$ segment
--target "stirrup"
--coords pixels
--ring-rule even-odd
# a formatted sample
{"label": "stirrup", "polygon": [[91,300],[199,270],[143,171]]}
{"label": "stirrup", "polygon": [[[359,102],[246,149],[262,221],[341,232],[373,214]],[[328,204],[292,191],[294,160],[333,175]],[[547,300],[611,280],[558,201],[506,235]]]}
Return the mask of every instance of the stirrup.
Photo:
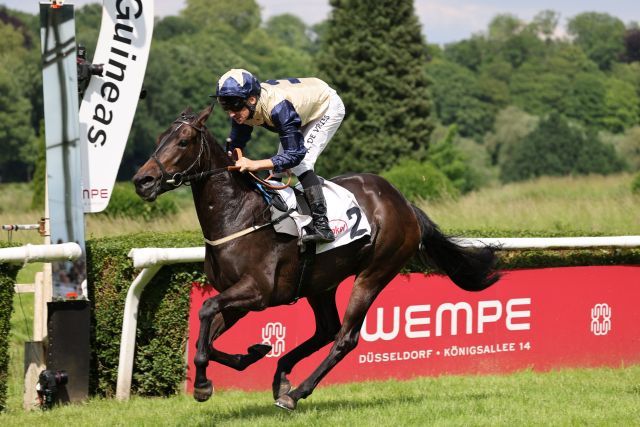
{"label": "stirrup", "polygon": [[[307,234],[302,237],[302,242],[305,243],[309,242],[324,243],[329,243],[335,241],[335,236],[329,228],[323,228],[319,229],[313,226],[313,233]],[[322,233],[323,230],[326,233]]]}

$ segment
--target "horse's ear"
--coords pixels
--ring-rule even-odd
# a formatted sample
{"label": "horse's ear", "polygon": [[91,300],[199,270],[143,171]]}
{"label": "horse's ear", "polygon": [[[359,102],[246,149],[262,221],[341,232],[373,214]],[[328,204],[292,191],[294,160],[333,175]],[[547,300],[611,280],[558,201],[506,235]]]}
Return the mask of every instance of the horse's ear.
{"label": "horse's ear", "polygon": [[200,112],[198,119],[198,122],[201,126],[205,124],[208,118],[212,112],[215,104],[211,103],[210,105]]}

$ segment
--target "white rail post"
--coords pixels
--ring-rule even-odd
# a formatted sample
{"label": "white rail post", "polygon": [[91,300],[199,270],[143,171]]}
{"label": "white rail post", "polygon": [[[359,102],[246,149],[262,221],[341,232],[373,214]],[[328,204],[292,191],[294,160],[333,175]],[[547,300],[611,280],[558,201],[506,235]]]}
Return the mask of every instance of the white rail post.
{"label": "white rail post", "polygon": [[117,400],[125,400],[129,399],[131,386],[136,339],[137,317],[139,303],[141,294],[145,287],[160,269],[162,265],[155,265],[143,269],[136,278],[130,287],[127,294],[124,311],[121,342],[120,349],[116,393]]}

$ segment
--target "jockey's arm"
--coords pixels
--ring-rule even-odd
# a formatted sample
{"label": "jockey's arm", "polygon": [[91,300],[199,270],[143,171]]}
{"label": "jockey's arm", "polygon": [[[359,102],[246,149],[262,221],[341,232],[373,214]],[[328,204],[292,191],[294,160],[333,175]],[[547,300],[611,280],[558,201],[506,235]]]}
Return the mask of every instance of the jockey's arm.
{"label": "jockey's arm", "polygon": [[274,167],[273,163],[270,159],[256,160],[252,160],[243,156],[242,158],[236,161],[235,166],[240,166],[240,172],[250,171],[251,172],[262,170],[272,170]]}
{"label": "jockey's arm", "polygon": [[232,120],[231,121],[231,128],[229,138],[231,141],[231,150],[237,148],[244,149],[245,145],[251,138],[253,127],[245,124],[239,124]]}
{"label": "jockey's arm", "polygon": [[276,172],[281,172],[299,165],[304,158],[307,151],[304,145],[304,138],[301,130],[302,120],[292,104],[288,100],[284,100],[275,106],[271,112],[271,119],[279,135],[280,143],[282,147],[282,151],[274,156],[270,159],[273,164],[273,170]]}

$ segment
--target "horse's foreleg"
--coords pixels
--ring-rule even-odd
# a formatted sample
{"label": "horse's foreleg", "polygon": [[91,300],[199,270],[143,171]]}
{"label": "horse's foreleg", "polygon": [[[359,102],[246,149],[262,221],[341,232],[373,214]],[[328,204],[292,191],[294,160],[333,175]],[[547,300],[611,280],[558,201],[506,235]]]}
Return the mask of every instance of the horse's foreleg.
{"label": "horse's foreleg", "polygon": [[209,343],[211,343],[209,350],[209,360],[216,362],[236,370],[241,371],[264,357],[271,349],[271,345],[259,344],[253,345],[247,349],[247,354],[229,354],[221,351],[214,348],[212,343],[216,339],[232,326],[240,319],[246,315],[248,311],[230,310],[226,310],[215,315],[211,325]]}
{"label": "horse's foreleg", "polygon": [[279,397],[275,403],[279,407],[289,410],[295,410],[298,399],[303,399],[310,395],[318,384],[327,373],[351,351],[355,348],[358,342],[360,330],[368,309],[378,294],[391,279],[393,275],[386,277],[380,277],[376,280],[366,280],[360,276],[356,279],[341,328],[335,338],[335,342],[328,355],[309,377],[302,382],[299,387],[290,392]]}
{"label": "horse's foreleg", "polygon": [[216,296],[208,299],[204,302],[199,312],[200,325],[199,336],[196,345],[196,353],[194,357],[195,372],[194,389],[194,398],[199,401],[206,401],[213,392],[212,382],[206,378],[206,371],[211,353],[211,333],[213,318],[224,310],[232,309],[242,311],[258,310],[265,308],[264,297],[252,277],[244,276],[240,281]]}
{"label": "horse's foreleg", "polygon": [[291,385],[287,377],[297,363],[320,349],[327,344],[333,341],[340,328],[340,321],[335,301],[335,294],[336,290],[335,287],[332,291],[312,297],[308,297],[308,301],[313,310],[316,323],[316,329],[314,334],[311,338],[299,345],[279,359],[272,386],[274,400],[290,391]]}

